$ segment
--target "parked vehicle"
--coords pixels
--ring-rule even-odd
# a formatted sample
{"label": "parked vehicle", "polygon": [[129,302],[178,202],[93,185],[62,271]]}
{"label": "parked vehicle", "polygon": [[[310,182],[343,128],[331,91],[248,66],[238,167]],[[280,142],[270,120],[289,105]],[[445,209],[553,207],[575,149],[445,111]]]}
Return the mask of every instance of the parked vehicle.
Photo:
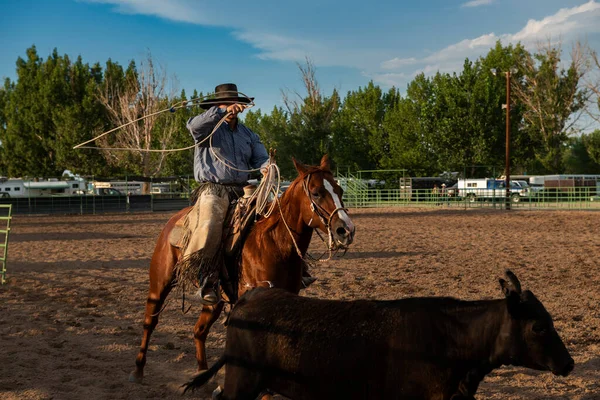
{"label": "parked vehicle", "polygon": [[8,196],[13,198],[34,197],[63,196],[69,196],[76,195],[81,191],[86,189],[86,181],[82,179],[70,179],[66,180],[52,179],[35,179],[33,180],[17,178],[0,178],[0,192],[7,193]]}
{"label": "parked vehicle", "polygon": [[[483,178],[481,179],[459,179],[456,189],[458,191],[457,195],[458,197],[467,198],[470,202],[474,202],[480,199],[501,199],[506,197],[505,180],[490,178]],[[516,203],[520,201],[522,197],[529,197],[529,192],[528,188],[523,186],[527,183],[523,181],[519,182],[516,181],[511,181],[510,196],[512,202]]]}

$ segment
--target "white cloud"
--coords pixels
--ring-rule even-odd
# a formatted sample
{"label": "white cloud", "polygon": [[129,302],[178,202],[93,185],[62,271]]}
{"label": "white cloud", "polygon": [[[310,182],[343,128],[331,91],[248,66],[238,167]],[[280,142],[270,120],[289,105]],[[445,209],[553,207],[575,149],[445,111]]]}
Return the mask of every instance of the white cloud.
{"label": "white cloud", "polygon": [[262,50],[257,56],[262,59],[270,59],[288,61],[300,61],[304,60],[307,54],[311,54],[320,53],[324,51],[323,47],[316,43],[306,40],[292,38],[280,35],[265,33],[242,31],[234,32],[235,37],[240,40],[251,44],[253,47]]}
{"label": "white cloud", "polygon": [[495,1],[493,0],[472,0],[462,4],[461,7],[477,7],[479,6],[492,4]]}
{"label": "white cloud", "polygon": [[410,65],[413,65],[419,62],[416,58],[412,57],[408,58],[404,58],[404,59],[399,58],[395,58],[381,63],[381,68],[386,69],[395,69]]}
{"label": "white cloud", "polygon": [[[381,63],[379,68],[397,73],[407,73],[406,67],[418,68],[407,75],[412,76],[420,72],[429,74],[437,72],[436,66],[442,72],[459,71],[465,58],[474,59],[487,53],[495,44],[498,39],[504,44],[521,42],[526,48],[533,48],[538,42],[550,39],[555,40],[559,39],[563,40],[574,39],[580,35],[600,32],[600,3],[592,0],[586,3],[572,8],[564,8],[555,13],[540,20],[529,20],[523,29],[513,34],[508,33],[499,35],[492,33],[485,34],[473,39],[465,39],[421,58],[412,57],[404,58],[395,57]],[[386,78],[379,83],[389,83],[390,79]],[[395,82],[397,86],[405,82],[399,80]]]}
{"label": "white cloud", "polygon": [[539,21],[533,20],[529,20],[524,28],[520,31],[513,35],[507,35],[511,41],[518,41],[530,43],[533,41],[545,38],[550,36],[567,35],[574,32],[590,31],[595,32],[600,32],[600,3],[590,0],[589,2],[577,7],[560,9],[556,14],[546,17]]}
{"label": "white cloud", "polygon": [[90,3],[109,4],[114,6],[114,11],[125,14],[137,14],[152,15],[174,21],[206,25],[218,25],[211,14],[201,12],[202,7],[194,7],[193,3],[185,0],[172,0],[168,1],[160,0],[146,0],[142,1],[136,0],[82,0]]}

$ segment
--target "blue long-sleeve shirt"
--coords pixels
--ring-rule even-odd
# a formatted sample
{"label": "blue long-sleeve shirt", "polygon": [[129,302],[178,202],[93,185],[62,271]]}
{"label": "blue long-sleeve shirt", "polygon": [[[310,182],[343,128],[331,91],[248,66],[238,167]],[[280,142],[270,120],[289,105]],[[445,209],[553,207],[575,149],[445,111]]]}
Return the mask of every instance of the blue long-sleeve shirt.
{"label": "blue long-sleeve shirt", "polygon": [[[226,121],[217,129],[212,138],[213,149],[221,159],[238,169],[248,170],[267,166],[269,157],[265,148],[256,134],[238,121],[236,128],[232,131]],[[246,182],[249,178],[249,173],[236,171],[226,166],[213,155],[210,149],[210,138],[195,148],[194,157],[194,177],[199,182],[208,182],[224,184],[240,184]],[[205,112],[188,120],[187,125],[196,143],[206,138],[225,114],[217,107],[213,107]]]}

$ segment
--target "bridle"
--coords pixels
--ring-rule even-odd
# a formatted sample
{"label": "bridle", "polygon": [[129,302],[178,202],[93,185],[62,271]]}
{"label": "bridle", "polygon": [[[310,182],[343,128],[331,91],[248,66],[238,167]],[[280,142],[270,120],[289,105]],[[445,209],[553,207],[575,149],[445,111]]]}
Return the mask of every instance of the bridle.
{"label": "bridle", "polygon": [[[347,208],[341,207],[336,207],[331,213],[314,201],[308,188],[310,180],[312,174],[307,174],[302,183],[303,189],[309,200],[312,213],[313,213],[308,224],[309,227],[313,228],[311,225],[315,215],[319,218],[327,230],[328,242],[328,249],[330,253],[330,259],[331,257],[331,252],[341,249],[347,250],[347,246],[342,243],[338,240],[335,244],[333,234],[331,230],[331,222],[334,216],[341,211],[348,212]],[[315,229],[321,240],[325,241],[319,232],[318,227]]]}

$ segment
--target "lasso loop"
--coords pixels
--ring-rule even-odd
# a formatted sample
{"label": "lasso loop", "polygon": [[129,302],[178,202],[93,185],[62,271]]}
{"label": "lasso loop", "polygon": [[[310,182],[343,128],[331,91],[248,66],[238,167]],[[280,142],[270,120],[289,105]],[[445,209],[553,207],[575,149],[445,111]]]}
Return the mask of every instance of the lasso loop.
{"label": "lasso loop", "polygon": [[[187,100],[183,100],[172,105],[168,108],[146,115],[134,120],[121,125],[73,147],[73,149],[91,149],[104,150],[127,151],[133,151],[153,153],[169,153],[189,150],[203,143],[207,140],[211,140],[213,134],[224,121],[231,113],[226,113],[213,130],[205,139],[193,145],[187,147],[172,149],[146,149],[138,148],[116,147],[109,147],[87,146],[86,145],[109,134],[117,131],[125,127],[154,116],[167,112],[173,113],[178,109],[190,106],[198,105],[200,100],[214,96],[214,94],[210,94]],[[245,108],[252,108],[255,104],[251,98],[242,92],[230,91],[224,91],[220,93],[236,93],[248,99],[249,103],[245,105]],[[214,104],[217,105],[219,100],[214,98]],[[224,162],[218,156],[219,161]]]}

